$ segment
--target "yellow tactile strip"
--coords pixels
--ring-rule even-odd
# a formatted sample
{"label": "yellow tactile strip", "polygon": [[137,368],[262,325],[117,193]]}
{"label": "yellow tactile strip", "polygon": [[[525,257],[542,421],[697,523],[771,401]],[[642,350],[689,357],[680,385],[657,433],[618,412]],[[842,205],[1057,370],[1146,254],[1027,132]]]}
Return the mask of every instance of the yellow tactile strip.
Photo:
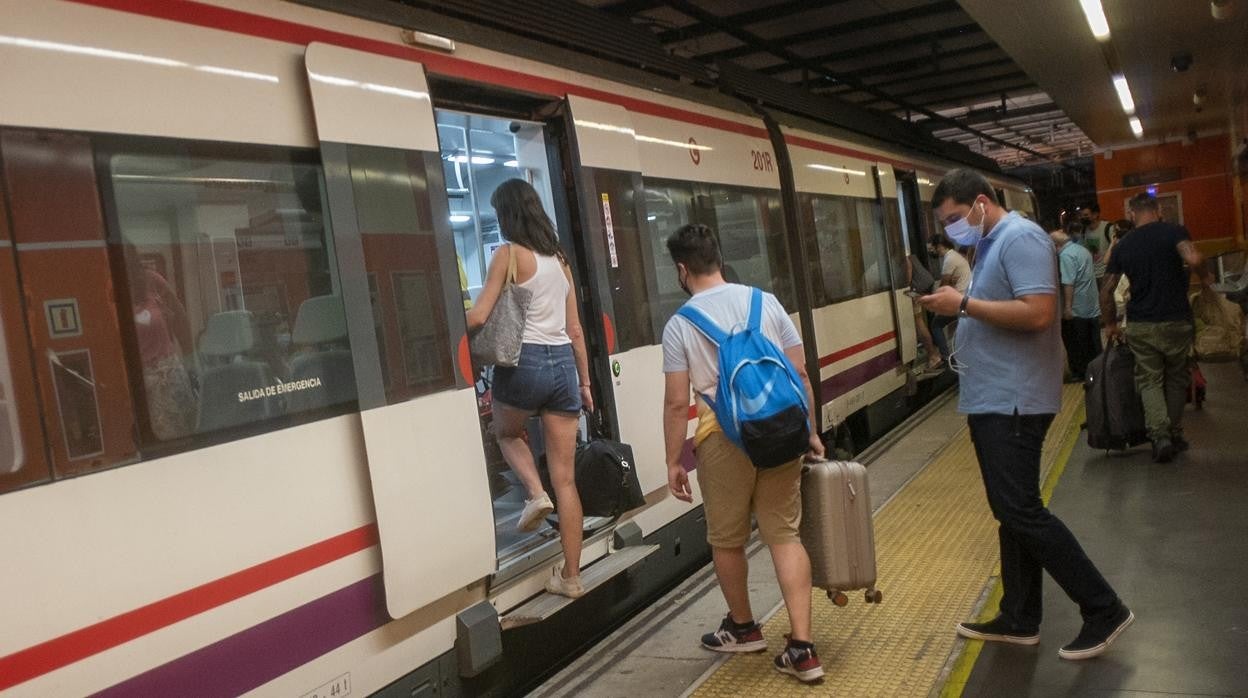
{"label": "yellow tactile strip", "polygon": [[[815,590],[813,633],[827,675],[822,684],[807,687],[771,668],[772,657],[782,645],[789,619],[783,609],[765,624],[764,632],[773,651],[732,657],[694,692],[694,696],[779,696],[784,694],[858,696],[927,696],[936,688],[955,646],[954,624],[971,616],[998,561],[997,529],[986,502],[968,431],[964,426],[934,460],[874,517],[879,582],[884,598],[882,605],[865,604],[860,593],[851,593],[848,607],[835,607],[820,590]],[[1078,430],[1083,391],[1072,385],[1063,392],[1063,407],[1049,431],[1042,456],[1042,472],[1046,472],[1057,459],[1072,430]]]}

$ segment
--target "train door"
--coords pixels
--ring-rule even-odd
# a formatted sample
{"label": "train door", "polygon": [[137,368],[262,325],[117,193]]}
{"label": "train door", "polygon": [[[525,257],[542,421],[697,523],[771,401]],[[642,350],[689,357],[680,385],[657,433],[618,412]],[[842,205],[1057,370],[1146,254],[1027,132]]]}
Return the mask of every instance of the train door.
{"label": "train door", "polygon": [[387,608],[397,618],[493,573],[495,566],[494,527],[489,502],[474,391],[468,378],[457,371],[455,358],[465,337],[463,307],[449,212],[441,192],[443,171],[429,90],[421,64],[315,43],[306,49],[305,59],[325,173],[325,184],[360,411],[360,416],[380,539]]}
{"label": "train door", "polygon": [[[436,117],[441,163],[455,248],[460,268],[460,289],[464,310],[470,309],[481,292],[493,254],[506,243],[491,201],[494,191],[506,180],[519,178],[533,185],[566,250],[572,253],[575,247],[571,219],[560,186],[562,170],[557,142],[559,118],[542,121],[530,119],[535,108],[506,107],[504,98],[480,100],[495,103],[496,115],[460,110],[460,89],[452,83],[439,84]],[[520,480],[508,466],[493,435],[492,366],[470,366],[464,356],[462,369],[472,376],[476,389],[481,438],[485,454],[497,554],[498,580],[517,575],[558,553],[557,534],[553,517],[530,532],[518,531],[517,524],[527,494]],[[540,418],[531,418],[525,432],[535,459],[541,460],[544,444]],[[578,293],[586,335],[592,335],[594,324],[589,300],[583,290]],[[586,517],[585,530],[589,535],[611,523],[610,518]],[[584,265],[575,264],[576,254],[568,254],[575,268],[585,271]],[[599,344],[586,336],[590,353]]]}
{"label": "train door", "polygon": [[881,289],[887,291],[892,318],[896,348],[902,364],[908,364],[915,356],[915,334],[910,299],[903,294],[906,287],[905,268],[906,243],[900,210],[899,194],[891,164],[877,163],[873,169],[875,174],[877,203],[879,207],[879,237],[869,242],[864,238],[864,259],[870,259],[878,268],[878,272],[867,271],[870,277],[879,277]]}

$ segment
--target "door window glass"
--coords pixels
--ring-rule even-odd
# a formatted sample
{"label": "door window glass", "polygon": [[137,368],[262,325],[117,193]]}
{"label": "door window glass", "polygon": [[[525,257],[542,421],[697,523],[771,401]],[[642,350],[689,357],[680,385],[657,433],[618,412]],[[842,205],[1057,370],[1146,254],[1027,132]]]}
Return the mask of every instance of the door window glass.
{"label": "door window glass", "polygon": [[812,267],[811,279],[815,306],[820,307],[842,300],[859,297],[863,291],[863,261],[861,241],[862,230],[855,198],[804,194],[799,196],[809,207],[810,234],[804,236],[808,260]]}

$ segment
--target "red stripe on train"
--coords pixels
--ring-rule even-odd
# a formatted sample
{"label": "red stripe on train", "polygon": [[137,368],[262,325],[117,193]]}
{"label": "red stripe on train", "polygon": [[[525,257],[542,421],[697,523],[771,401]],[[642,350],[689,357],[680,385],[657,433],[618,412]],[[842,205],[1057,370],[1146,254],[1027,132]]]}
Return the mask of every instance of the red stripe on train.
{"label": "red stripe on train", "polygon": [[0,658],[0,692],[6,689],[200,614],[373,546],[378,542],[377,524],[369,524],[108,619]]}
{"label": "red stripe on train", "polygon": [[820,358],[819,365],[821,369],[826,367],[836,362],[868,349],[893,340],[896,336],[896,332],[891,330],[878,336],[848,347],[842,349]]}

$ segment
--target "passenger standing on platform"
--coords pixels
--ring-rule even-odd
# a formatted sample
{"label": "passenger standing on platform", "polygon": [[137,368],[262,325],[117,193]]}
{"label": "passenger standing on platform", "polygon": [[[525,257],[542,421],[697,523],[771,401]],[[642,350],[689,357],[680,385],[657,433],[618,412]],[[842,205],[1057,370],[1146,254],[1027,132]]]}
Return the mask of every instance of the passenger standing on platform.
{"label": "passenger standing on platform", "polygon": [[1068,364],[1073,381],[1082,383],[1088,363],[1101,352],[1100,313],[1097,289],[1093,272],[1093,260],[1091,255],[1084,247],[1072,242],[1070,236],[1061,231],[1054,231],[1049,234],[1058,251],[1062,305],[1061,335],[1066,351]]}
{"label": "passenger standing on platform", "polygon": [[1080,208],[1079,217],[1083,225],[1082,238],[1081,244],[1092,254],[1094,265],[1094,273],[1098,286],[1106,273],[1106,263],[1105,256],[1111,244],[1112,223],[1101,220],[1099,203],[1093,201]]}
{"label": "passenger standing on platform", "polygon": [[[774,660],[775,669],[809,682],[824,675],[811,635],[811,564],[799,537],[801,458],[774,468],[758,469],[741,449],[725,436],[712,410],[699,398],[694,450],[715,571],[730,612],[716,631],[701,636],[702,647],[718,652],[757,652],[768,647],[751,609],[745,548],[751,534],[751,512],[757,521],[760,537],[769,548],[792,628],[785,648]],[[663,334],[665,385],[664,433],[670,492],[680,501],[693,501],[687,474],[681,459],[686,440],[691,386],[697,393],[714,399],[719,378],[718,349],[687,319],[677,314],[668,321]],[[724,329],[747,323],[753,288],[726,282],[721,272],[723,264],[717,235],[706,225],[684,225],[666,240],[681,288],[692,297],[686,302]],[[786,354],[803,380],[809,405],[815,404],[807,375],[801,337],[785,309],[771,293],[763,293],[762,333]],[[824,451],[811,412],[809,454],[822,458]]]}
{"label": "passenger standing on platform", "polygon": [[1190,274],[1184,267],[1184,262],[1197,274],[1202,287],[1208,287],[1214,279],[1184,226],[1161,221],[1157,199],[1142,192],[1128,200],[1129,215],[1135,227],[1116,247],[1109,263],[1106,280],[1101,289],[1102,322],[1112,342],[1123,337],[1123,330],[1118,326],[1113,292],[1123,274],[1130,281],[1130,296],[1126,306],[1127,323],[1125,337],[1135,357],[1135,380],[1144,405],[1146,424],[1155,462],[1169,462],[1175,454],[1188,448],[1181,423],[1190,376],[1188,362],[1193,340],[1193,316],[1187,296]]}
{"label": "passenger standing on platform", "polygon": [[[971,267],[966,258],[958,252],[953,243],[944,234],[937,232],[930,237],[930,248],[934,257],[940,260],[940,286],[948,286],[954,288],[960,293],[966,293],[971,283]],[[937,315],[931,323],[931,331],[942,356],[947,360],[950,356],[946,328],[958,319],[954,316]]]}
{"label": "passenger standing on platform", "polygon": [[991,184],[980,174],[967,170],[953,170],[936,187],[932,205],[953,243],[977,246],[973,285],[966,294],[945,286],[920,301],[938,315],[961,315],[958,352],[961,368],[959,411],[965,413],[991,510],[998,521],[1003,592],[999,616],[986,623],[960,622],[956,631],[963,637],[1025,645],[1037,645],[1042,617],[1042,571],[1047,571],[1080,609],[1084,625],[1076,638],[1058,651],[1062,659],[1085,659],[1101,654],[1135,618],[1089,559],[1070,530],[1043,505],[1038,487],[1042,441],[1061,403],[1061,356],[1057,322],[1057,263],[1053,243],[1038,225],[1000,207]]}
{"label": "passenger standing on platform", "polygon": [[498,186],[491,198],[503,237],[510,243],[496,250],[476,304],[465,315],[469,330],[478,328],[486,322],[504,286],[511,254],[516,256],[516,284],[533,292],[526,316],[521,353],[517,367],[495,367],[493,390],[495,435],[505,460],[529,492],[516,527],[523,531],[534,530],[555,507],[544,489],[530,448],[523,437],[527,418],[540,413],[551,480],[558,502],[560,540],[564,551],[564,564],[555,566],[545,586],[549,592],[575,598],[585,593],[579,574],[583,532],[583,513],[574,478],[574,453],[580,410],[593,410],[587,355],[572,275],[554,229],[534,188],[522,179],[509,179]]}

